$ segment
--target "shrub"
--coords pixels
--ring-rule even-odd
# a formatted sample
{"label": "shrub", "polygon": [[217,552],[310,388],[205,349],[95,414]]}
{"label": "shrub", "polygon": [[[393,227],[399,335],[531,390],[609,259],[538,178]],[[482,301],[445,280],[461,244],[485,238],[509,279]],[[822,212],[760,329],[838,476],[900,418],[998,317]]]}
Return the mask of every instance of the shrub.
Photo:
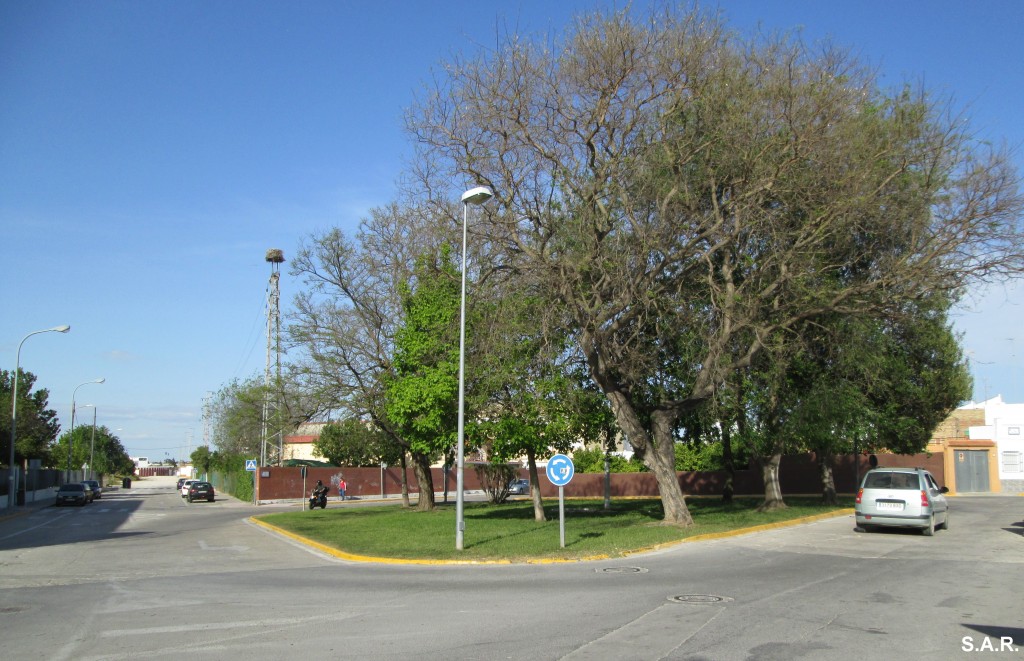
{"label": "shrub", "polygon": [[482,464],[475,466],[475,471],[482,488],[488,495],[489,501],[494,504],[500,504],[507,501],[509,494],[509,483],[519,475],[513,466],[504,463],[498,464],[491,464]]}

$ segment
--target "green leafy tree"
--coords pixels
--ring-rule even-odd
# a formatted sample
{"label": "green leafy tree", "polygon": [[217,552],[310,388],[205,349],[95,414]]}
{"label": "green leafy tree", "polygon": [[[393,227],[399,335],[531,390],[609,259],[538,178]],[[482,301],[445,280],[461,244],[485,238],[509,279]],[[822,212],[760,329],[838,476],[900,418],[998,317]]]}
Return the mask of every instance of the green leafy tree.
{"label": "green leafy tree", "polygon": [[436,459],[447,454],[457,441],[457,409],[458,391],[460,287],[459,275],[452,262],[449,248],[445,248],[433,260],[425,258],[418,263],[415,280],[403,286],[403,323],[395,336],[394,374],[386,383],[386,415],[407,443],[421,491],[418,506],[421,511],[434,508],[434,489],[429,465]]}
{"label": "green leafy tree", "polygon": [[[49,408],[48,400],[49,392],[45,389],[33,390],[36,380],[36,375],[19,369],[15,461],[19,464],[26,459],[38,459],[48,462],[47,449],[57,437],[60,429],[56,412]],[[3,440],[0,446],[6,448],[1,460],[5,463],[9,460],[10,452],[11,422],[13,383],[13,372],[0,370],[0,436]]]}
{"label": "green leafy tree", "polygon": [[609,463],[609,470],[613,473],[636,473],[645,471],[644,465],[638,461],[628,460],[620,455],[610,454],[598,448],[580,449],[573,452],[572,458],[576,472],[584,473],[604,473],[606,458]]}
{"label": "green leafy tree", "polygon": [[214,462],[214,458],[213,454],[207,446],[199,446],[191,453],[190,458],[192,464],[199,474],[209,477],[212,466]]}
{"label": "green leafy tree", "polygon": [[544,316],[540,299],[515,290],[513,283],[490,280],[486,304],[477,303],[480,319],[475,325],[471,388],[475,403],[472,409],[481,413],[468,428],[477,445],[487,446],[495,462],[506,462],[526,457],[536,522],[546,519],[540,493],[537,459],[568,452],[574,443],[589,440],[601,432],[594,430],[594,418],[607,423],[610,416],[600,418],[599,413],[605,410],[596,394],[573,368],[573,355],[563,335],[546,333],[538,319]]}
{"label": "green leafy tree", "polygon": [[676,444],[675,451],[676,458],[675,465],[677,471],[715,471],[723,469],[722,450],[722,442],[708,443],[685,443],[681,442]]}
{"label": "green leafy tree", "polygon": [[73,430],[64,433],[48,448],[52,466],[66,470],[68,466],[70,443],[70,470],[78,470],[87,463],[95,473],[101,476],[115,474],[132,474],[134,466],[120,439],[106,426],[79,425]]}
{"label": "green leafy tree", "polygon": [[223,451],[248,456],[260,456],[260,445],[264,432],[263,426],[265,391],[262,378],[254,376],[244,380],[234,380],[221,388],[211,400],[212,438],[215,446]]}
{"label": "green leafy tree", "polygon": [[332,423],[324,426],[313,446],[315,455],[322,457],[334,464],[340,466],[364,467],[384,464],[395,464],[399,462],[401,450],[387,435],[366,422],[351,417],[338,423]]}

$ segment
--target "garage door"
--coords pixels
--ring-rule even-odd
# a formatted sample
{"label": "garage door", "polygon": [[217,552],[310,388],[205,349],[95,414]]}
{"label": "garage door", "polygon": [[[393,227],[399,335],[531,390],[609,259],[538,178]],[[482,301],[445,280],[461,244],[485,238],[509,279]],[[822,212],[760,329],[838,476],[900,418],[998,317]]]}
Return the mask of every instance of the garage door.
{"label": "garage door", "polygon": [[955,450],[955,467],[956,491],[961,493],[970,492],[986,492],[990,490],[989,480],[988,451],[982,450]]}

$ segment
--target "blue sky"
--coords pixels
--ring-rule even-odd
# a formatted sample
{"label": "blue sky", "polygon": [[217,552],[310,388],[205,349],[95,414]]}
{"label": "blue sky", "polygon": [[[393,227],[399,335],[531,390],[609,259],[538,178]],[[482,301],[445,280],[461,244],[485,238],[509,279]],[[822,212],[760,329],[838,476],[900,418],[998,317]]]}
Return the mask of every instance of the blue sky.
{"label": "blue sky", "polygon": [[[0,365],[13,370],[19,341],[32,331],[70,323],[72,332],[35,335],[23,344],[21,367],[36,374],[67,429],[75,386],[103,377],[106,383],[78,388],[76,402],[96,405],[99,424],[114,428],[132,455],[183,457],[203,440],[202,399],[231,380],[262,373],[265,357],[266,249],[280,247],[288,258],[311,232],[336,226],[351,231],[368,209],[396,199],[395,181],[410,153],[401,115],[438,61],[494,43],[497,26],[528,33],[562,29],[576,11],[624,3],[546,0],[266,2],[172,0],[116,1],[6,0],[0,3],[0,240],[6,260],[0,295]],[[966,109],[979,136],[1018,147],[1017,163],[1024,166],[1024,66],[1024,3],[1015,0],[810,2],[801,0],[765,0],[718,4],[738,30],[801,28],[809,41],[830,37],[878,67],[887,87],[920,80]],[[1024,403],[1024,284],[975,292],[956,317],[976,376],[975,399],[1001,394],[1007,401]],[[287,308],[298,287],[283,267],[281,280],[282,306]]]}

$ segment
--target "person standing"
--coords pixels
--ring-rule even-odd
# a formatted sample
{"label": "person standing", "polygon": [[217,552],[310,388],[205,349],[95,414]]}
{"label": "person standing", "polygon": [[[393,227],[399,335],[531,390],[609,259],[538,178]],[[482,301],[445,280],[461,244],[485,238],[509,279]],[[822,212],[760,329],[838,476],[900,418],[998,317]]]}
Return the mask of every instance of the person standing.
{"label": "person standing", "polygon": [[340,478],[338,487],[339,491],[340,500],[343,501],[345,500],[346,488],[347,486],[344,478]]}

